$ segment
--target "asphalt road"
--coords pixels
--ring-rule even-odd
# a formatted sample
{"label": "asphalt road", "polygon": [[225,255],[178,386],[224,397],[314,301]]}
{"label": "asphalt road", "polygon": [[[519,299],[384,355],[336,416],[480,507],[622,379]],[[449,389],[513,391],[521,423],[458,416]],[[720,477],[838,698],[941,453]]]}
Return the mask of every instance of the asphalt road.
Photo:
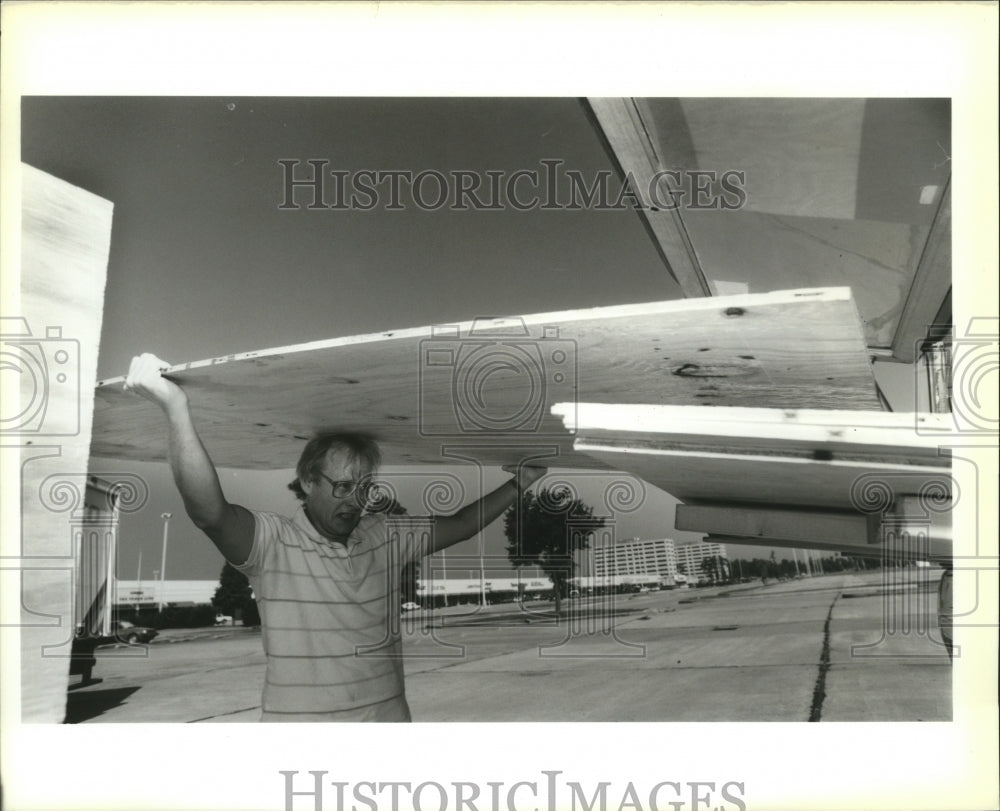
{"label": "asphalt road", "polygon": [[[935,586],[940,571],[912,570],[884,584],[880,572],[818,577],[768,585],[664,592],[576,602],[572,618],[555,621],[548,603],[530,603],[525,606],[456,607],[436,612],[417,612],[402,618],[408,697],[415,721],[939,721],[951,719],[951,666],[937,634]],[[150,646],[100,649],[93,682],[70,689],[67,716],[69,723],[186,722],[257,722],[265,664],[259,633],[249,628],[167,631]]]}

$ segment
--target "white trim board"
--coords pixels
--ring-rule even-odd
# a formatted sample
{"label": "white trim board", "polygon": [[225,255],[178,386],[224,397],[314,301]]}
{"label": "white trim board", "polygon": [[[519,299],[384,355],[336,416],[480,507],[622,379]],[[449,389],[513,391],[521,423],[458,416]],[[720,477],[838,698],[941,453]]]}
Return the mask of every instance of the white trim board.
{"label": "white trim board", "polygon": [[896,537],[890,538],[886,543],[870,544],[853,544],[838,542],[801,541],[776,538],[749,538],[719,534],[708,534],[705,541],[729,544],[763,546],[798,549],[813,549],[824,551],[838,552],[845,555],[879,558],[887,557],[908,560],[941,560],[951,557],[952,547],[950,540],[937,538],[926,539],[916,543]]}
{"label": "white trim board", "polygon": [[894,497],[919,494],[922,489],[935,487],[949,494],[951,490],[950,468],[945,467],[813,459],[730,453],[713,453],[642,449],[610,446],[584,438],[575,443],[576,450],[608,466],[629,472],[685,502],[696,503],[717,502],[729,505],[739,504],[786,505],[839,510],[854,510],[887,489]]}
{"label": "white trim board", "polygon": [[553,413],[562,418],[567,430],[577,435],[579,443],[596,442],[602,446],[649,450],[783,455],[791,457],[913,464],[943,467],[950,465],[942,439],[953,427],[951,415],[923,413],[892,413],[869,411],[825,411],[813,409],[719,408],[631,404],[561,403],[553,406]]}
{"label": "white trim board", "polygon": [[[294,466],[303,440],[322,430],[345,430],[369,433],[381,442],[388,464],[441,464],[453,447],[485,464],[511,464],[539,452],[554,466],[601,467],[573,449],[573,437],[550,407],[564,401],[700,404],[706,402],[727,406],[820,407],[867,410],[878,408],[873,377],[855,304],[848,288],[821,288],[762,294],[605,307],[374,333],[256,351],[170,366],[166,373],[186,387],[199,431],[217,466],[234,468],[287,469]],[[153,461],[165,459],[166,442],[162,415],[157,407],[122,391],[123,377],[100,381],[95,396],[93,456]]]}
{"label": "white trim board", "polygon": [[940,450],[941,436],[935,433],[946,426],[945,415],[927,415],[782,409],[685,407],[578,403],[556,405],[553,410],[576,434],[575,449],[611,467],[630,472],[685,502],[736,505],[790,506],[858,512],[883,512],[904,496],[930,491],[951,494],[950,458]]}

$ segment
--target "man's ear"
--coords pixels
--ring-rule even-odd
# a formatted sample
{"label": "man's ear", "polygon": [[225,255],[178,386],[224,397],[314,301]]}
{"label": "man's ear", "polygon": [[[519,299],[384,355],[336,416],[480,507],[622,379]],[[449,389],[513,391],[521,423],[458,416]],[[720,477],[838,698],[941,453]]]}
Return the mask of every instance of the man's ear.
{"label": "man's ear", "polygon": [[303,492],[308,496],[315,485],[314,481],[299,479],[299,484]]}

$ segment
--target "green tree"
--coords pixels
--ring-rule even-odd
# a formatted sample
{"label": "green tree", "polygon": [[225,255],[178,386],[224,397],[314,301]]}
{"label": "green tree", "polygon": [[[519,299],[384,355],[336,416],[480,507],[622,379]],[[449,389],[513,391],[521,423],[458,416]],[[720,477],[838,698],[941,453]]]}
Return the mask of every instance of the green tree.
{"label": "green tree", "polygon": [[211,601],[216,610],[236,618],[241,618],[244,625],[260,625],[260,619],[259,612],[246,576],[227,563],[223,566],[220,576],[220,583],[215,592]]}
{"label": "green tree", "polygon": [[510,562],[515,567],[536,566],[546,573],[553,582],[556,614],[561,613],[561,600],[567,595],[569,579],[573,576],[575,565],[573,555],[575,551],[589,548],[589,541],[594,532],[605,525],[605,518],[593,517],[593,508],[574,498],[567,489],[542,489],[537,495],[530,491],[523,493],[520,499],[505,512],[504,519],[504,530],[509,543],[506,548]]}

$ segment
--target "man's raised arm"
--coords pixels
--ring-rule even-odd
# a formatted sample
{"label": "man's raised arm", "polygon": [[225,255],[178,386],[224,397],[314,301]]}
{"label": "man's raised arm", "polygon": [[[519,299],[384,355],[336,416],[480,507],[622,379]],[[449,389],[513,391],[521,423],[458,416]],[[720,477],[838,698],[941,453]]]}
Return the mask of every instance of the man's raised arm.
{"label": "man's raised arm", "polygon": [[522,466],[504,466],[504,470],[515,474],[514,478],[477,501],[467,505],[453,515],[444,517],[436,517],[432,543],[433,547],[422,551],[423,555],[432,554],[473,536],[502,515],[519,497],[521,492],[531,486],[547,472],[546,467]]}
{"label": "man's raised arm", "polygon": [[163,377],[161,372],[170,365],[150,353],[133,357],[124,386],[125,390],[134,392],[155,403],[164,411],[168,425],[169,459],[173,476],[190,518],[213,542],[228,561],[239,564],[246,562],[252,548],[255,525],[253,515],[243,507],[228,502],[223,493],[216,470],[194,427],[186,394],[179,385]]}

